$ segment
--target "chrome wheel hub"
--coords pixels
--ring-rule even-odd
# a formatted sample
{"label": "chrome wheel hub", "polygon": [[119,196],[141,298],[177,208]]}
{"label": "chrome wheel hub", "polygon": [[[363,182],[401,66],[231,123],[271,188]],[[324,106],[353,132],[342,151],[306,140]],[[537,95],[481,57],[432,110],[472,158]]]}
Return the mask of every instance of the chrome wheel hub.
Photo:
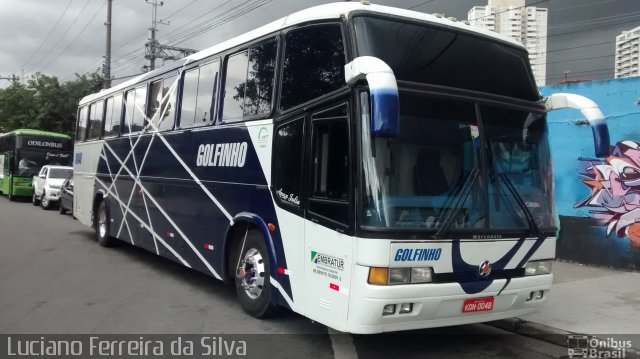
{"label": "chrome wheel hub", "polygon": [[106,221],[106,214],[104,209],[101,209],[99,213],[98,222],[98,228],[100,237],[104,238],[106,235],[107,230]]}
{"label": "chrome wheel hub", "polygon": [[263,289],[264,283],[265,269],[263,257],[257,249],[251,248],[246,253],[244,257],[240,262],[238,266],[236,275],[241,281],[241,285],[247,294],[251,299],[255,299],[259,297]]}

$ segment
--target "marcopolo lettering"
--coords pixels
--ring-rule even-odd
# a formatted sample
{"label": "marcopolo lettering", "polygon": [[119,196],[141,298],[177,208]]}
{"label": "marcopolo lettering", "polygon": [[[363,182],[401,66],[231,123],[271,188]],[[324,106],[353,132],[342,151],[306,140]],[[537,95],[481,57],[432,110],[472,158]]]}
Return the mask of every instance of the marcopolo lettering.
{"label": "marcopolo lettering", "polygon": [[434,261],[439,260],[443,249],[437,248],[413,248],[405,249],[399,248],[396,253],[394,260],[397,261]]}
{"label": "marcopolo lettering", "polygon": [[196,163],[197,167],[243,167],[245,163],[247,150],[247,142],[237,142],[235,143],[202,144],[198,147]]}

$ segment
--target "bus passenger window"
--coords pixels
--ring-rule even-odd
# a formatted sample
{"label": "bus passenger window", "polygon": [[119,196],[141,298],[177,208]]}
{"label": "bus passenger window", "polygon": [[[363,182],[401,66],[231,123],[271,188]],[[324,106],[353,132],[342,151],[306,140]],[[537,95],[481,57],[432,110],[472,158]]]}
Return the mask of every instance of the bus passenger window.
{"label": "bus passenger window", "polygon": [[100,138],[101,133],[102,129],[103,105],[102,99],[101,100],[91,105],[89,113],[90,117],[89,120],[89,126],[88,137],[87,139],[91,140]]}
{"label": "bus passenger window", "polygon": [[[147,117],[151,120],[157,125],[158,121],[154,117],[160,105],[162,98],[162,92],[161,94],[162,86],[162,80],[157,80],[159,81],[152,82],[150,86],[150,101],[147,111]],[[153,126],[150,127],[153,129]]]}
{"label": "bus passenger window", "polygon": [[135,102],[135,90],[130,90],[126,92],[125,99],[125,111],[124,126],[123,133],[130,133],[134,132],[133,127],[133,121]]}
{"label": "bus passenger window", "polygon": [[133,113],[132,132],[140,132],[144,127],[146,123],[145,113],[144,108],[145,110],[146,94],[147,94],[146,85],[135,89],[136,96],[135,97],[135,107]]}
{"label": "bus passenger window", "polygon": [[227,61],[226,77],[224,95],[223,120],[234,120],[241,119],[243,116],[245,89],[245,85],[247,73],[248,61],[247,50],[243,51],[243,52],[230,56]]}
{"label": "bus passenger window", "polygon": [[[203,65],[198,68],[187,71],[184,76],[180,121],[180,128],[202,125],[214,121],[215,107],[215,101],[217,90],[217,84],[219,68],[219,61],[216,61]],[[167,79],[164,83],[168,84]]]}
{"label": "bus passenger window", "polygon": [[285,110],[299,105],[345,86],[344,74],[345,56],[341,28],[339,24],[325,24],[308,26],[288,32],[286,36],[284,66],[282,78],[281,101],[281,108]]}
{"label": "bus passenger window", "polygon": [[105,111],[104,130],[103,138],[117,136],[119,133],[121,112],[122,108],[122,95],[118,95],[107,99]]}
{"label": "bus passenger window", "polygon": [[245,92],[244,113],[244,117],[254,115],[267,114],[271,112],[271,108],[277,48],[277,43],[272,41],[250,49],[249,56],[249,65]]}
{"label": "bus passenger window", "polygon": [[80,110],[79,112],[79,116],[76,128],[76,140],[77,142],[81,142],[85,140],[87,124],[87,106],[83,106]]}
{"label": "bus passenger window", "polygon": [[275,135],[273,156],[274,160],[273,175],[273,187],[276,192],[275,197],[284,203],[298,207],[300,204],[300,192],[301,168],[303,152],[301,149],[303,145],[304,125],[304,118],[300,118],[287,123],[277,128]]}
{"label": "bus passenger window", "polygon": [[183,128],[194,126],[195,122],[195,116],[198,85],[199,67],[185,72],[184,77],[182,95],[180,121],[180,127]]}

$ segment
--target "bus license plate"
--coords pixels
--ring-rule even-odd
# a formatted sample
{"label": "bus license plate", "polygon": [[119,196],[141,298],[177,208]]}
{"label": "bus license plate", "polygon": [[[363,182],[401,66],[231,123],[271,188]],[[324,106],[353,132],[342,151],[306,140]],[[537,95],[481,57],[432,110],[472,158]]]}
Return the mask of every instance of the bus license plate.
{"label": "bus license plate", "polygon": [[494,304],[494,297],[485,297],[487,298],[482,298],[468,299],[464,301],[462,309],[462,313],[475,312],[492,311]]}

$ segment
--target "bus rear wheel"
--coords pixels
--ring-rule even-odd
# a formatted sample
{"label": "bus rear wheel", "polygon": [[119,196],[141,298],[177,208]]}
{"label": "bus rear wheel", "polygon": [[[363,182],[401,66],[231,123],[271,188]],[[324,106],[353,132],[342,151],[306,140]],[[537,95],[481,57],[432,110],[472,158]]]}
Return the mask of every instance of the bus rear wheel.
{"label": "bus rear wheel", "polygon": [[270,262],[266,245],[264,240],[259,232],[255,230],[249,230],[244,238],[238,242],[238,246],[231,260],[236,261],[235,268],[235,286],[237,295],[243,310],[252,316],[258,318],[264,318],[272,316],[278,313],[280,308],[272,303],[272,287],[270,281]]}
{"label": "bus rear wheel", "polygon": [[98,205],[96,218],[95,221],[95,228],[96,238],[99,244],[104,247],[110,247],[115,245],[115,239],[109,235],[110,221],[110,215],[106,203],[103,199]]}

